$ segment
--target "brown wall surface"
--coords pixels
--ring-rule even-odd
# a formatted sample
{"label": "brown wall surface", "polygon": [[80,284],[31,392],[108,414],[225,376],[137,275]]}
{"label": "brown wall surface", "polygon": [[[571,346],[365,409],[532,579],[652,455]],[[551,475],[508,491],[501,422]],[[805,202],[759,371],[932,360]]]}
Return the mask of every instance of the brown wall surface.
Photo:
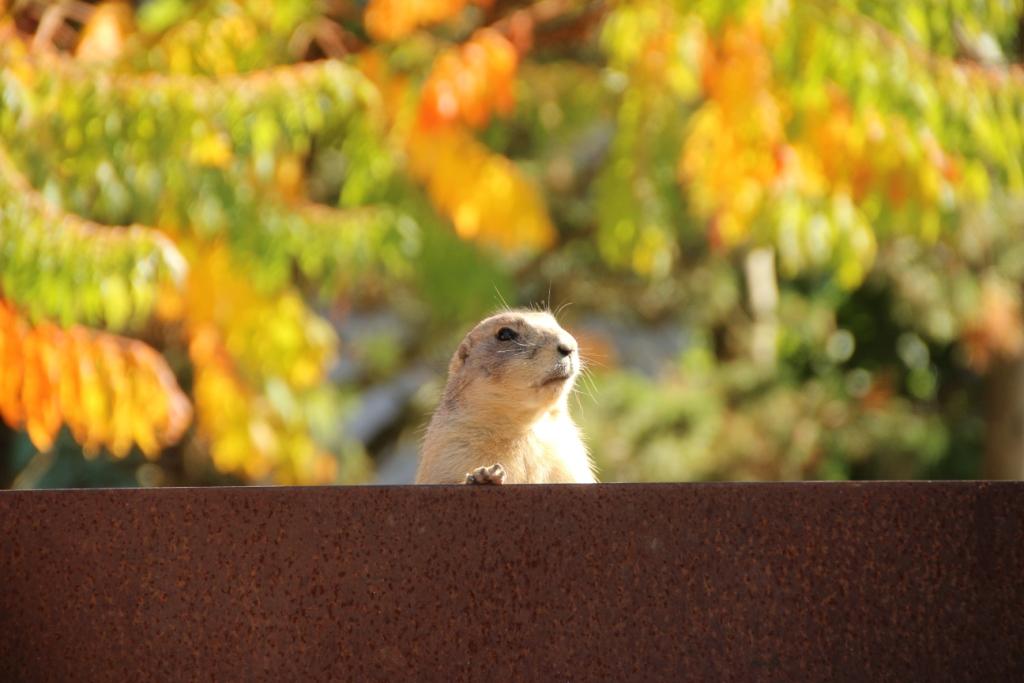
{"label": "brown wall surface", "polygon": [[261,680],[539,680],[734,680],[1024,680],[1024,483],[702,484],[484,487],[369,487],[182,489],[0,492],[0,681]]}

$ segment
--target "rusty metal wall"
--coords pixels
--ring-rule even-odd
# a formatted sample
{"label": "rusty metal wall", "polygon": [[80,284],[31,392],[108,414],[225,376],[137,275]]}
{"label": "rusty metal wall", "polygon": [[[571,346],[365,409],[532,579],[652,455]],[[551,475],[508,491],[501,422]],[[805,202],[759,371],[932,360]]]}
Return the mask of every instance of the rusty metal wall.
{"label": "rusty metal wall", "polygon": [[559,681],[1024,680],[1024,483],[883,483],[875,484],[739,484],[525,487],[276,488],[0,492],[0,681],[269,680],[520,680]]}

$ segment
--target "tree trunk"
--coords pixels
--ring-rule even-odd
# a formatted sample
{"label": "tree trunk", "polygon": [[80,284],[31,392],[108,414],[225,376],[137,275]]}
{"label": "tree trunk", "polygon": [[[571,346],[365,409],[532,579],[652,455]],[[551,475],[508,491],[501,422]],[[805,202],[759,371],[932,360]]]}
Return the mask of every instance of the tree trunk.
{"label": "tree trunk", "polygon": [[997,479],[1024,479],[1024,354],[1013,359],[997,361],[990,369],[986,381],[986,449],[982,472],[984,478]]}
{"label": "tree trunk", "polygon": [[754,322],[751,333],[751,358],[760,365],[774,366],[777,361],[779,336],[777,314],[779,295],[775,264],[775,254],[772,248],[763,247],[754,249],[747,253],[744,263],[744,270],[747,289],[748,303]]}

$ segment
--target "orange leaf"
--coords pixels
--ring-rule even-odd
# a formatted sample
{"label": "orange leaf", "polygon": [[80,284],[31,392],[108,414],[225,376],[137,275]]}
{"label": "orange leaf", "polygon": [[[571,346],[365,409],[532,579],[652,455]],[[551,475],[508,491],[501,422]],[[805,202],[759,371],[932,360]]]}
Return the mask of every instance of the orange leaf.
{"label": "orange leaf", "polygon": [[76,58],[87,61],[98,61],[114,59],[122,54],[128,38],[134,30],[134,20],[132,7],[129,3],[120,1],[102,2],[94,8],[83,29],[80,40],[75,52]]}
{"label": "orange leaf", "polygon": [[81,444],[87,456],[96,453],[102,445],[118,456],[126,455],[135,442],[149,455],[155,455],[163,447],[178,440],[191,419],[191,407],[160,354],[141,342],[76,326],[64,331],[49,323],[30,327],[10,304],[0,299],[0,411],[7,422],[16,428],[25,427],[34,445],[43,451],[51,448],[62,423],[67,423],[74,438]]}
{"label": "orange leaf", "polygon": [[518,60],[517,50],[506,37],[494,29],[484,28],[476,32],[465,44],[441,54],[437,59],[421,93],[419,116],[419,123],[426,128],[461,121],[475,128],[486,126],[494,112],[507,114],[514,105],[514,82]]}
{"label": "orange leaf", "polygon": [[[404,0],[371,0],[366,8],[364,19],[367,31],[375,40],[397,40],[409,34],[419,27],[444,21],[455,16],[463,10],[470,0],[428,0],[416,2],[408,2]],[[491,5],[494,0],[473,0],[473,4],[485,7]]]}

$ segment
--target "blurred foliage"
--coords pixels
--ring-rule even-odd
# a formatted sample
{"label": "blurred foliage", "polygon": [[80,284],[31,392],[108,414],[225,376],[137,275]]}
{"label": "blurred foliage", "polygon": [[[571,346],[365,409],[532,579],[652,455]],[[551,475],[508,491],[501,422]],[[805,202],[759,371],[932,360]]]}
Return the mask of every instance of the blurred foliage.
{"label": "blurred foliage", "polygon": [[62,330],[48,323],[30,327],[7,303],[0,303],[0,356],[5,370],[0,391],[0,412],[9,424],[24,425],[34,444],[41,449],[51,448],[62,423],[66,423],[87,456],[94,456],[102,445],[118,457],[126,455],[134,442],[147,456],[156,457],[163,446],[175,443],[181,436],[191,417],[191,407],[158,354],[146,344],[77,326]]}
{"label": "blurred foliage", "polygon": [[[836,478],[977,476],[983,428],[984,373],[1024,350],[1020,284],[1024,279],[1024,80],[1021,0],[916,0],[912,2],[611,2],[466,0],[327,2],[250,0],[59,3],[0,1],[0,412],[3,484],[279,482],[354,482],[370,476],[370,457],[412,440],[440,386],[429,381],[381,420],[370,413],[377,400],[424,365],[439,371],[463,328],[500,303],[574,302],[562,315],[593,360],[577,413],[606,480]],[[395,317],[368,332],[360,328],[373,311]],[[665,345],[654,329],[679,330],[686,343]]]}

